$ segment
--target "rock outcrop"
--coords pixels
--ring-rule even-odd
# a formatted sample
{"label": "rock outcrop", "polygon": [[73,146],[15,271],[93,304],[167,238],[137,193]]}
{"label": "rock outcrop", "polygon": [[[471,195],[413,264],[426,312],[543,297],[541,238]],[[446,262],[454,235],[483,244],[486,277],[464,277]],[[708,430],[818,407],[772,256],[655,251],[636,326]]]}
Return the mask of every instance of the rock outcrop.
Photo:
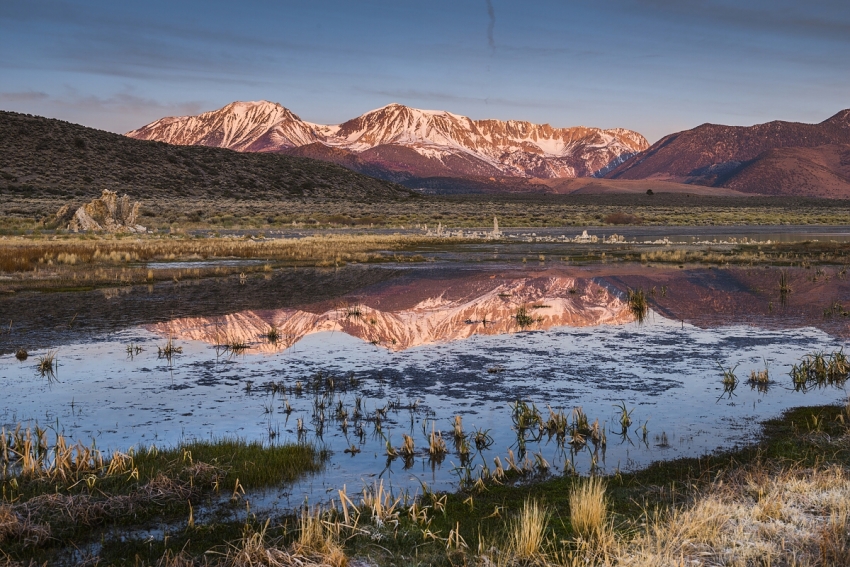
{"label": "rock outcrop", "polygon": [[[73,232],[90,231],[102,231],[112,233],[128,232],[137,233],[145,233],[147,229],[137,223],[140,206],[139,202],[131,203],[128,194],[119,198],[116,192],[104,189],[101,196],[78,208],[68,223],[67,228]],[[66,204],[57,214],[57,219],[63,219],[67,217],[70,209]]]}

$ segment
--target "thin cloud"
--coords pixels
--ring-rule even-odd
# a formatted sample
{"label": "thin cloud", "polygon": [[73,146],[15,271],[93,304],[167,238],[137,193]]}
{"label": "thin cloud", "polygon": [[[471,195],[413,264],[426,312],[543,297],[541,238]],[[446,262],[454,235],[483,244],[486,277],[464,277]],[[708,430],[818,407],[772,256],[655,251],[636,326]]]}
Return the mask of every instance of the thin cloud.
{"label": "thin cloud", "polygon": [[136,95],[131,92],[120,92],[105,97],[88,94],[83,94],[72,88],[66,88],[61,94],[51,94],[36,91],[18,92],[0,92],[0,103],[10,110],[48,116],[61,116],[63,119],[115,132],[126,132],[158,118],[169,115],[193,115],[209,109],[212,105],[208,102],[190,101],[171,103]]}
{"label": "thin cloud", "polygon": [[13,92],[0,92],[0,102],[9,102],[13,103],[22,102],[43,101],[49,98],[49,94],[42,92],[29,90],[31,91]]}
{"label": "thin cloud", "polygon": [[624,0],[641,13],[651,12],[651,17],[710,26],[712,22],[753,31],[760,31],[788,37],[796,37],[837,40],[843,42],[850,42],[850,18],[848,14],[846,0],[828,1],[821,0],[801,3],[777,0],[749,2],[745,4],[714,0],[704,0],[696,2],[682,2],[678,0]]}

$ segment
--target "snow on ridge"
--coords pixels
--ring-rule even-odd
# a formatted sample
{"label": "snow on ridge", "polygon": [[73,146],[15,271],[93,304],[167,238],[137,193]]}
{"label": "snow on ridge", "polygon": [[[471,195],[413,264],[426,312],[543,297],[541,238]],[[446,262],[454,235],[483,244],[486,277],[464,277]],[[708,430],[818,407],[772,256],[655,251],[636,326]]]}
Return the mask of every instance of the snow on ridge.
{"label": "snow on ridge", "polygon": [[235,101],[222,108],[194,116],[162,118],[126,135],[142,139],[152,139],[178,144],[199,144],[231,148],[240,151],[265,151],[277,148],[296,147],[317,142],[358,153],[385,144],[406,147],[428,158],[441,160],[449,155],[465,155],[474,160],[485,163],[509,175],[531,176],[532,171],[549,176],[574,176],[578,165],[580,171],[598,171],[607,164],[645,149],[648,143],[639,133],[621,128],[605,129],[581,127],[563,128],[517,120],[475,120],[443,110],[426,110],[395,103],[373,110],[343,124],[325,125],[306,122],[277,102],[260,101]]}

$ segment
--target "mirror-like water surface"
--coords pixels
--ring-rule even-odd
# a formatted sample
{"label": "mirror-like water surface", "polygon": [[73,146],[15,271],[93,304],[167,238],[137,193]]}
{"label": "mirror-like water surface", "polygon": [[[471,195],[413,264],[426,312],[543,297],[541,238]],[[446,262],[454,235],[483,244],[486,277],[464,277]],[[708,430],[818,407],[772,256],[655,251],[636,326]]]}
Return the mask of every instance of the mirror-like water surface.
{"label": "mirror-like water surface", "polygon": [[[513,273],[411,274],[399,280],[368,286],[358,293],[298,308],[241,311],[216,317],[185,317],[101,335],[95,339],[58,345],[58,379],[50,383],[35,371],[33,357],[22,364],[9,355],[0,359],[0,422],[7,427],[20,423],[54,427],[72,439],[95,440],[99,449],[126,449],[131,446],[171,445],[183,438],[236,436],[276,443],[301,439],[327,446],[334,452],[324,472],[262,500],[268,505],[286,506],[323,500],[343,484],[354,490],[381,479],[395,490],[417,490],[423,484],[445,491],[498,466],[550,467],[550,471],[629,470],[662,459],[696,456],[750,441],[760,421],[793,406],[832,403],[847,396],[836,388],[793,391],[789,368],[807,353],[842,349],[846,321],[809,317],[811,298],[784,307],[753,283],[770,271],[747,274],[639,274],[541,270]],[[575,439],[542,433],[538,425],[522,431],[512,417],[516,400],[536,405],[544,421],[561,413],[571,422],[577,407],[604,432],[605,442],[569,443]],[[654,290],[654,306],[643,326],[635,323],[623,290],[637,285]],[[414,440],[414,456],[387,458],[387,442],[398,452],[406,434]],[[751,371],[766,368],[772,383],[764,390],[745,383]],[[460,415],[470,450],[467,458],[452,435],[455,417]],[[449,453],[438,459],[429,455],[429,438],[440,431]],[[741,382],[731,391],[721,385],[722,368],[733,368]],[[834,279],[820,300],[845,297],[844,284]],[[170,337],[183,351],[168,359],[157,353]],[[632,421],[625,430],[621,425],[623,407]],[[485,435],[477,448],[470,435],[478,431]],[[275,341],[261,336],[273,327],[279,335]],[[725,323],[712,317],[726,312]]]}

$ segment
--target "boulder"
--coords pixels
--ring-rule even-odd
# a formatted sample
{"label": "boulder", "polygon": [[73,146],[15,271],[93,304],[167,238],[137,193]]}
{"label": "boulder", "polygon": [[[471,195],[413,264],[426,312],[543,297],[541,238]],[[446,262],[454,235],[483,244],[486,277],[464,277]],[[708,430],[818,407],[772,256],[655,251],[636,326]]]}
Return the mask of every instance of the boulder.
{"label": "boulder", "polygon": [[[74,232],[87,231],[103,231],[111,233],[126,232],[146,232],[146,228],[137,223],[140,206],[139,202],[131,203],[129,196],[125,195],[119,198],[116,192],[104,189],[101,196],[78,208],[68,224],[68,229]],[[57,219],[60,213],[67,216],[66,205],[57,214]]]}

